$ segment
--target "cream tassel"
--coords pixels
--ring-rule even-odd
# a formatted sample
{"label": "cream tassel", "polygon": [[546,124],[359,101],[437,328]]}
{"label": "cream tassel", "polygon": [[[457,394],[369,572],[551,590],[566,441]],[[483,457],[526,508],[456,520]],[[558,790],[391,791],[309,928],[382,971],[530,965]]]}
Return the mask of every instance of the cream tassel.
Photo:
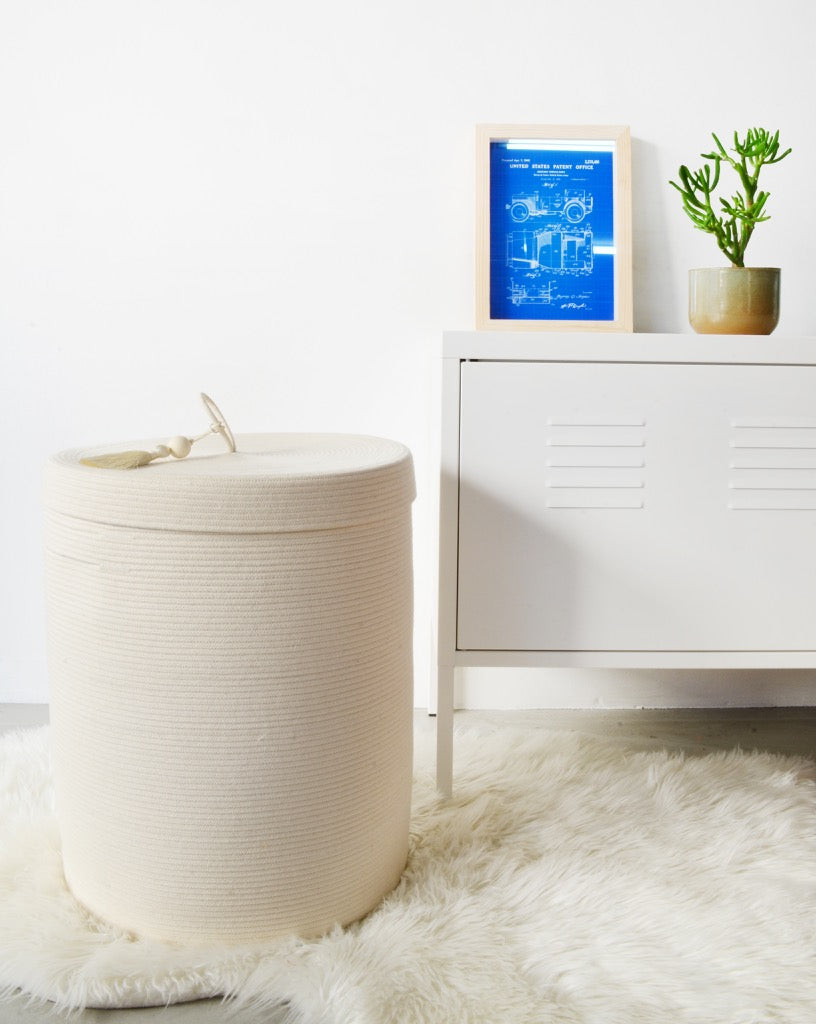
{"label": "cream tassel", "polygon": [[87,457],[80,459],[81,464],[98,468],[131,469],[147,465],[155,459],[164,458],[173,453],[168,446],[161,445],[153,452],[138,450],[126,451]]}
{"label": "cream tassel", "polygon": [[154,460],[171,456],[177,459],[185,458],[190,452],[193,444],[212,433],[219,433],[224,439],[229,451],[234,452],[236,448],[233,434],[215,403],[202,392],[201,398],[206,410],[213,418],[210,427],[205,433],[193,438],[178,435],[169,439],[166,444],[159,444],[155,451],[133,450],[85,457],[80,459],[81,464],[92,467],[116,469],[133,469],[148,465]]}

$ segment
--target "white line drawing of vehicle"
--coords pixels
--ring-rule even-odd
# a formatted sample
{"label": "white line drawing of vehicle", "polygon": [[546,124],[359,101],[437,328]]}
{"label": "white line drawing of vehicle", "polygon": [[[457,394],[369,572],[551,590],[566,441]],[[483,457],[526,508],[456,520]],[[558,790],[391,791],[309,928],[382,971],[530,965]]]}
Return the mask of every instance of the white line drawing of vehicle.
{"label": "white line drawing of vehicle", "polygon": [[561,193],[550,192],[543,194],[537,192],[525,193],[514,195],[506,206],[513,222],[522,223],[533,217],[545,216],[562,218],[571,224],[580,223],[593,209],[593,196],[584,190],[566,189]]}
{"label": "white line drawing of vehicle", "polygon": [[514,306],[531,305],[548,305],[553,301],[552,290],[552,281],[541,283],[536,286],[515,283],[511,284],[509,295],[510,301]]}
{"label": "white line drawing of vehicle", "polygon": [[509,232],[507,238],[506,265],[511,268],[572,273],[587,273],[593,270],[592,232],[588,230],[562,229],[541,229]]}

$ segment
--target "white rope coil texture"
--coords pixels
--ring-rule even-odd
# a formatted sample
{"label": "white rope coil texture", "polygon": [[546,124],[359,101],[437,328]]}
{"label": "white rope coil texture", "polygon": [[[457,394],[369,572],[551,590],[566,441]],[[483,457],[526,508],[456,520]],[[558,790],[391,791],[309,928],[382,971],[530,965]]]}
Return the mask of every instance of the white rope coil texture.
{"label": "white rope coil texture", "polygon": [[339,435],[259,435],[238,439],[242,456],[212,455],[209,470],[188,461],[124,471],[82,467],[77,452],[55,456],[46,469],[46,555],[51,709],[58,808],[66,878],[76,897],[98,916],[131,931],[163,940],[243,942],[293,934],[312,936],[365,915],[397,883],[407,855],[412,743],[412,577],[410,508],[414,484],[410,453],[393,442]]}

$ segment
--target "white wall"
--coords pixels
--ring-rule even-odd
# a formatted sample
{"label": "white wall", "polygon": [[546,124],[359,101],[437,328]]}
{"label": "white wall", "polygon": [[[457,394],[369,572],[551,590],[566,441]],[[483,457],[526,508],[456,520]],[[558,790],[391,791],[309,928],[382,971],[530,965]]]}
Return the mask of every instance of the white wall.
{"label": "white wall", "polygon": [[[805,0],[718,2],[695,0],[671,7],[638,0],[587,0],[571,5],[540,0],[363,0],[281,3],[247,0],[7,0],[0,8],[0,545],[0,701],[45,701],[39,507],[39,471],[49,452],[74,445],[198,429],[198,390],[211,391],[239,431],[355,430],[399,438],[414,451],[420,492],[416,507],[418,705],[425,702],[435,488],[437,365],[441,330],[473,326],[473,126],[478,122],[630,124],[633,136],[636,330],[685,332],[686,267],[718,262],[713,244],[686,223],[666,179],[708,145],[710,132],[757,125],[779,127],[795,155],[767,173],[772,217],[753,243],[752,262],[784,266],[782,333],[815,335],[811,253],[815,214],[810,180],[816,149],[811,123],[813,6]],[[647,692],[684,702],[814,702],[816,685],[808,673],[757,683],[742,677],[700,683],[595,674],[580,681],[556,672],[537,692],[544,703],[638,701]]]}

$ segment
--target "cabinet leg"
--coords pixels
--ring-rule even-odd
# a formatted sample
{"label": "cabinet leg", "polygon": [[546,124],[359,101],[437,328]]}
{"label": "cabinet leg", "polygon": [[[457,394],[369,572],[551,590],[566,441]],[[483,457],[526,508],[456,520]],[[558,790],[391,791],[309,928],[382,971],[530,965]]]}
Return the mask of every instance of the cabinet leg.
{"label": "cabinet leg", "polygon": [[438,666],[438,675],[436,718],[437,742],[436,767],[437,787],[442,796],[450,797],[452,793],[453,761],[453,717],[454,695],[454,668],[450,666]]}

